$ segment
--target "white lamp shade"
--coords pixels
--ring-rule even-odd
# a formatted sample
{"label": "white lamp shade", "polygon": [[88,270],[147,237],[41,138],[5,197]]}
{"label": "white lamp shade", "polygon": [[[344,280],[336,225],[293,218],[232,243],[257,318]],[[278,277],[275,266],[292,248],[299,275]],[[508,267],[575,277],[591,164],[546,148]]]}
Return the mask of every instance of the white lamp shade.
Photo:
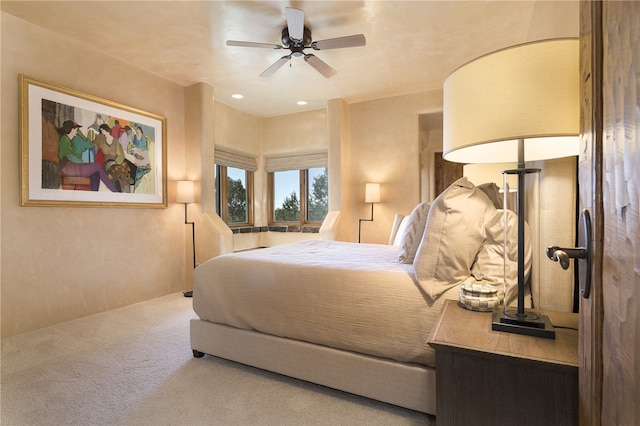
{"label": "white lamp shade", "polygon": [[518,160],[518,140],[524,140],[524,161],[532,161],[577,155],[579,151],[580,100],[579,67],[579,40],[571,38],[548,40],[515,46],[486,55],[464,65],[453,72],[444,82],[443,139],[444,158],[449,161],[468,163],[492,163],[513,162]]}
{"label": "white lamp shade", "polygon": [[179,203],[193,203],[195,198],[194,183],[193,181],[177,181],[177,192],[176,201]]}
{"label": "white lamp shade", "polygon": [[365,187],[365,203],[376,203],[380,202],[380,185],[377,183],[367,183]]}

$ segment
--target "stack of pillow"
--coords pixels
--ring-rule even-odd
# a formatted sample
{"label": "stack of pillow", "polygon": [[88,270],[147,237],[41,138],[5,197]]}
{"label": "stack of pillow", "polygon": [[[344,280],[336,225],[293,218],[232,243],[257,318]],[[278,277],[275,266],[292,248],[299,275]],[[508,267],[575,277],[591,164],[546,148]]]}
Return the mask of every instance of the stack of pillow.
{"label": "stack of pillow", "polygon": [[[435,199],[433,203],[424,202],[415,207],[410,216],[400,221],[394,241],[399,245],[398,257],[400,262],[413,264],[416,280],[421,289],[431,300],[435,300],[452,287],[468,283],[478,283],[477,277],[482,277],[479,283],[493,286],[500,301],[506,296],[505,302],[510,304],[515,299],[517,292],[517,215],[509,210],[503,210],[502,200],[498,193],[498,186],[492,183],[476,186],[464,176],[451,185]],[[525,267],[528,275],[531,263],[531,247],[527,244]],[[507,239],[507,255],[505,260],[505,234]]]}

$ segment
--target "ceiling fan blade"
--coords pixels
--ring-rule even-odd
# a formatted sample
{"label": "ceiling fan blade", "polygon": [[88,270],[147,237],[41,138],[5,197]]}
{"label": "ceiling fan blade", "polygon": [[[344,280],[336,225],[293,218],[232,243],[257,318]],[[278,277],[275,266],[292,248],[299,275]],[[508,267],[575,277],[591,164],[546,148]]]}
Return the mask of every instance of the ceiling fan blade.
{"label": "ceiling fan blade", "polygon": [[304,12],[298,9],[287,7],[285,9],[285,14],[287,22],[289,37],[294,40],[300,41],[303,40],[304,28]]}
{"label": "ceiling fan blade", "polygon": [[326,78],[330,78],[338,72],[313,54],[306,54],[304,57],[305,61],[311,65],[312,67]]}
{"label": "ceiling fan blade", "polygon": [[364,34],[357,34],[359,35],[354,35],[323,40],[312,42],[311,47],[315,50],[324,50],[340,48],[357,47],[366,45],[366,40]]}
{"label": "ceiling fan blade", "polygon": [[291,59],[291,55],[287,55],[282,57],[264,71],[259,75],[262,77],[268,77],[272,75]]}
{"label": "ceiling fan blade", "polygon": [[248,47],[264,48],[277,49],[282,49],[283,47],[279,45],[275,44],[266,43],[250,42],[230,40],[229,39],[226,43],[227,46]]}

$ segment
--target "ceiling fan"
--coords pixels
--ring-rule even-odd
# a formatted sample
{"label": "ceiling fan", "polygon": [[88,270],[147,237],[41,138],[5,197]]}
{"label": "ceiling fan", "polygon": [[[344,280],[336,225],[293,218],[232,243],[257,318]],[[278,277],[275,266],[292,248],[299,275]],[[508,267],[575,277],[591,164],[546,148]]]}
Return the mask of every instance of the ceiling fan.
{"label": "ceiling fan", "polygon": [[272,75],[293,57],[304,56],[305,61],[326,78],[329,78],[335,75],[337,71],[313,54],[304,53],[304,49],[312,49],[317,51],[341,48],[364,46],[366,43],[365,35],[360,34],[329,39],[317,41],[312,41],[311,32],[308,28],[304,26],[304,12],[298,9],[287,7],[285,10],[287,25],[282,31],[282,45],[274,44],[228,40],[225,45],[230,46],[251,47],[277,49],[289,49],[291,53],[282,57],[260,74],[261,77],[268,77]]}

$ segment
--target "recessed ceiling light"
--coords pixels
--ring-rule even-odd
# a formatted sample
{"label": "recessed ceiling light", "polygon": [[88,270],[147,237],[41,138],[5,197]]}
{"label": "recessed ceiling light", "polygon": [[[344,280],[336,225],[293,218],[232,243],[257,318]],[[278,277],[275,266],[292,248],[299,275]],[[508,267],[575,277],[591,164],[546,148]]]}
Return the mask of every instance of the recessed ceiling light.
{"label": "recessed ceiling light", "polygon": [[307,101],[297,101],[297,104],[301,106],[307,105]]}
{"label": "recessed ceiling light", "polygon": [[239,94],[232,94],[232,98],[237,99],[243,99],[243,95]]}

